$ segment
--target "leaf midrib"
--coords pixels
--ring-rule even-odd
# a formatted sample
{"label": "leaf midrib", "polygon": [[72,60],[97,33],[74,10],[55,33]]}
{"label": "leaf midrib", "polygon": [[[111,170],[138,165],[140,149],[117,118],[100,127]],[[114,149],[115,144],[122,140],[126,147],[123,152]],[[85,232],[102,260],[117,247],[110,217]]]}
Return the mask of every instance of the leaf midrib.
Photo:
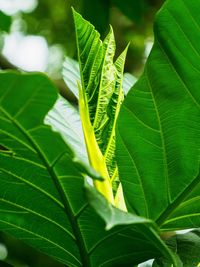
{"label": "leaf midrib", "polygon": [[168,160],[166,148],[164,133],[163,127],[159,110],[158,109],[158,105],[157,105],[153,90],[152,85],[150,79],[148,75],[148,68],[147,66],[146,73],[146,80],[149,87],[149,92],[150,90],[152,100],[156,114],[158,124],[160,135],[161,142],[162,146],[163,164],[164,168],[164,175],[165,183],[167,191],[167,198],[169,204],[171,202],[171,198],[169,182],[169,177],[168,164]]}
{"label": "leaf midrib", "polygon": [[[160,215],[156,221],[157,224],[161,227],[164,222],[182,202],[193,189],[197,186],[200,181],[199,178],[199,176],[197,176],[197,178],[181,193],[179,197],[174,200],[176,201],[170,202],[170,203],[165,211]],[[179,78],[182,83],[183,83],[183,81],[180,76],[175,70],[173,65],[169,59],[168,56],[162,47],[158,40],[157,39],[157,43],[158,43],[161,50],[164,54],[168,62],[169,66],[171,66]],[[188,89],[184,83],[184,86],[187,90],[188,93],[194,101],[194,102],[198,104],[192,96],[190,91]],[[154,97],[153,92],[151,88],[151,84],[149,83],[149,88],[150,88],[152,93],[152,97],[153,101],[155,101]],[[150,83],[148,74],[146,75],[148,82],[149,80]],[[160,128],[160,132],[161,134],[163,133],[162,128]],[[168,197],[170,196],[169,189],[168,191]],[[157,110],[158,117],[159,119],[159,113]],[[160,123],[159,125],[162,127],[162,126]],[[163,146],[164,148],[164,144],[163,142]],[[153,103],[157,104],[155,102]],[[168,178],[168,177],[169,176],[165,177]],[[168,187],[167,187],[168,189],[170,188]],[[155,106],[156,109],[156,104]],[[163,137],[162,139],[164,140]],[[168,166],[167,164],[166,166]],[[199,179],[199,182],[198,181]]]}
{"label": "leaf midrib", "polygon": [[[198,216],[199,217],[200,216],[200,212],[195,212],[197,213],[192,213],[191,215],[191,213],[186,215],[178,216],[174,218],[170,219],[166,221],[165,221],[164,225],[169,224],[169,223],[184,219],[190,217],[197,217]],[[175,230],[181,229],[177,227],[177,229]],[[194,226],[195,228],[197,227],[195,226]]]}
{"label": "leaf midrib", "polygon": [[[193,182],[188,185],[184,191],[180,194],[178,198],[177,198],[169,205],[167,210],[166,210],[160,215],[156,221],[159,226],[160,224],[160,227],[164,224],[167,219],[175,210],[184,200],[188,195],[188,194],[194,190],[196,186],[200,183],[200,179],[199,174],[193,181]],[[161,51],[165,57],[168,63],[168,65],[174,72],[176,76],[179,80],[185,90],[185,91],[189,96],[193,103],[199,108],[200,105],[199,104],[188,87],[185,83],[181,76],[175,68],[173,63],[170,59],[168,55],[160,42],[157,37],[156,41]],[[188,38],[185,34],[185,33],[179,25],[180,30],[183,32],[183,33],[185,37],[188,41],[192,47],[194,47],[193,46]],[[174,17],[170,11],[168,10],[167,10],[170,15],[174,18]],[[197,70],[196,70],[196,71],[200,72]]]}

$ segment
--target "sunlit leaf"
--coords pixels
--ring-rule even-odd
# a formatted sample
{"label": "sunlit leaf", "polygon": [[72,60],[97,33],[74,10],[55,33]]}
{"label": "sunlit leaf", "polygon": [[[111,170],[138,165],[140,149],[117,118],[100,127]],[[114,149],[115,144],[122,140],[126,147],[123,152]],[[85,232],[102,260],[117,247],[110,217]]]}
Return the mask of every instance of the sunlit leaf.
{"label": "sunlit leaf", "polygon": [[118,129],[117,149],[119,170],[128,209],[136,214],[155,220],[163,230],[191,228],[200,226],[200,197],[199,157],[200,139],[200,126],[199,122],[200,114],[200,95],[199,91],[200,65],[200,50],[199,46],[200,34],[200,20],[197,14],[200,7],[200,2],[193,0],[166,1],[158,15],[154,24],[155,40],[154,45],[145,67],[144,73],[129,93],[122,106],[122,110],[119,118]]}

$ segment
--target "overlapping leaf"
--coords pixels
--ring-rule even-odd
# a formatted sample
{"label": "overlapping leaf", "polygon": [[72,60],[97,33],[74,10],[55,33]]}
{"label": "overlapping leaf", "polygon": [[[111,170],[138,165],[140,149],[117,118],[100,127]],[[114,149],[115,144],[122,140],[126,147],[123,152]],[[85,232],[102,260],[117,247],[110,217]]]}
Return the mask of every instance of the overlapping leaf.
{"label": "overlapping leaf", "polygon": [[77,98],[77,99],[79,98],[78,91],[78,83],[82,82],[81,81],[79,65],[77,61],[68,57],[66,57],[63,65],[63,69],[62,72],[63,78],[68,87],[71,91]]}
{"label": "overlapping leaf", "polygon": [[199,46],[200,34],[200,20],[198,14],[200,7],[200,2],[195,0],[168,0],[158,14],[154,25],[155,39],[153,48],[145,67],[144,73],[128,95],[123,105],[118,124],[118,161],[120,176],[129,210],[135,213],[155,220],[164,230],[200,227],[200,186],[199,169],[200,127],[199,121],[200,115],[199,105],[200,101],[200,50]]}
{"label": "overlapping leaf", "polygon": [[[46,114],[54,104],[58,96],[54,87],[46,77],[40,74],[21,74],[6,72],[0,74],[0,138],[1,142],[0,159],[0,229],[18,238],[71,267],[86,266],[94,267],[99,266],[131,266],[147,259],[163,255],[173,261],[173,256],[160,239],[151,221],[115,209],[106,202],[103,197],[93,192],[92,196],[97,195],[99,210],[106,210],[105,214],[107,223],[114,227],[112,218],[115,218],[115,228],[105,232],[105,224],[89,205],[85,197],[83,170],[80,172],[73,160],[75,155],[58,133],[52,131],[50,127],[42,124]],[[110,212],[110,217],[106,216]]]}
{"label": "overlapping leaf", "polygon": [[78,159],[86,163],[88,163],[87,153],[85,145],[84,139],[80,117],[78,110],[71,104],[65,99],[60,96],[56,102],[54,106],[49,112],[45,118],[45,123],[51,126],[55,131],[59,132],[67,144],[71,146],[71,147],[75,153]]}
{"label": "overlapping leaf", "polygon": [[[72,58],[66,57],[64,62],[63,64],[63,68],[62,72],[63,78],[66,84],[71,91],[77,98],[78,99],[79,97],[78,92],[78,88],[77,84],[80,83],[81,83],[80,71],[78,62]],[[124,73],[122,81],[122,87],[124,95],[126,95],[133,86],[136,83],[137,79],[136,77],[129,73]]]}

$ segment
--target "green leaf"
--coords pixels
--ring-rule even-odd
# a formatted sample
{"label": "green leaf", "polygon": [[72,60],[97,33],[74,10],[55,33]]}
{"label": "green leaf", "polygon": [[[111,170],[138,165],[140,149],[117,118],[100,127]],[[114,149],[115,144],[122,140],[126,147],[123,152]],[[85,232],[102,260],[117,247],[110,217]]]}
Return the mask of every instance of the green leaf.
{"label": "green leaf", "polygon": [[[122,85],[123,71],[127,48],[124,51],[114,63],[115,45],[114,35],[111,27],[110,30],[104,41],[102,42],[99,34],[90,23],[83,19],[81,15],[73,11],[75,24],[78,52],[78,57],[80,66],[81,82],[81,87],[80,89],[82,97],[79,102],[83,102],[82,113],[81,113],[84,132],[88,152],[90,160],[93,158],[92,166],[97,169],[100,161],[107,167],[101,167],[104,171],[104,178],[110,183],[117,180],[118,173],[115,156],[115,126],[123,96]],[[95,132],[94,133],[93,143],[89,137],[89,131]],[[93,152],[95,147],[100,148],[100,151]],[[93,154],[96,154],[96,163],[94,162],[94,158]],[[83,117],[88,118],[86,123]]]}
{"label": "green leaf", "polygon": [[[199,255],[200,247],[200,230],[196,230],[185,234],[179,234],[175,236],[174,236],[168,240],[167,241],[168,246],[172,249],[173,249],[176,254],[179,255],[184,267],[197,267],[200,262],[200,253]],[[153,265],[155,267],[164,267],[171,266],[169,262],[168,261],[161,258],[161,259],[155,261]]]}
{"label": "green leaf", "polygon": [[[131,216],[123,212],[123,221],[117,226],[106,232],[104,222],[89,205],[85,197],[85,180],[83,170],[77,167],[74,161],[75,156],[71,149],[64,141],[59,134],[43,123],[46,115],[56,102],[58,95],[53,85],[43,74],[21,74],[10,72],[0,72],[0,78],[0,141],[0,189],[0,230],[4,231],[71,267],[86,266],[94,267],[99,266],[131,266],[150,258],[155,258],[164,255],[173,261],[173,257],[159,237],[154,227],[154,223],[144,218],[140,218],[131,215],[133,220],[127,219]],[[120,222],[120,214],[115,216],[116,222]],[[126,219],[131,223],[127,226]]]}
{"label": "green leaf", "polygon": [[190,0],[168,0],[158,14],[154,25],[155,39],[154,46],[148,59],[142,76],[129,93],[122,106],[117,131],[117,149],[119,172],[129,211],[156,221],[163,230],[191,228],[200,226],[199,208],[200,204],[199,152],[200,128],[199,120],[200,114],[199,72],[200,54],[199,44],[200,34],[200,21],[196,11],[200,8],[200,1]]}

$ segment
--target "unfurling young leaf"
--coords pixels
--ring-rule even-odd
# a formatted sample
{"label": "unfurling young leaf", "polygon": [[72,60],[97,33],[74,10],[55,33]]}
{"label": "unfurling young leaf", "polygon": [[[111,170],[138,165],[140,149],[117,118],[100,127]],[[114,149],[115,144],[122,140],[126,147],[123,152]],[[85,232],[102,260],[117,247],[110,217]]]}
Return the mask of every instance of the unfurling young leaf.
{"label": "unfurling young leaf", "polygon": [[118,172],[115,155],[115,132],[116,122],[122,101],[124,97],[122,89],[122,81],[125,58],[127,49],[114,61],[115,49],[115,42],[112,27],[110,30],[104,41],[102,42],[98,33],[90,23],[85,20],[77,13],[73,10],[75,24],[78,52],[78,57],[80,66],[81,84],[79,82],[79,102],[81,118],[89,159],[92,166],[101,173],[105,180],[103,183],[95,182],[95,184],[99,191],[106,196],[109,201],[114,204],[114,199],[112,187],[112,184],[118,180]]}

